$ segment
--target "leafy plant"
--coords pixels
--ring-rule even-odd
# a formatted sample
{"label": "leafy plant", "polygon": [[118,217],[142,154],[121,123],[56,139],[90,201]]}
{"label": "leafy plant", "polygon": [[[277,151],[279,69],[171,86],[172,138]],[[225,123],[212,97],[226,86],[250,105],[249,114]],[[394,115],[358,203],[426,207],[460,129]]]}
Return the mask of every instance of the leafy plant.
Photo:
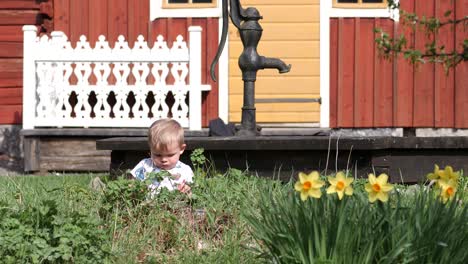
{"label": "leafy plant", "polygon": [[161,182],[162,182],[165,177],[168,177],[173,178],[174,176],[170,173],[168,171],[162,170],[161,171],[155,172],[151,172],[146,175],[145,181],[150,183],[154,181],[155,180],[160,183]]}
{"label": "leafy plant", "polygon": [[110,248],[105,230],[102,229],[102,224],[100,220],[94,216],[80,213],[76,211],[60,213],[56,200],[44,200],[39,205],[29,206],[15,210],[2,206],[0,210],[0,254],[3,263],[101,263],[110,257]]}
{"label": "leafy plant", "polygon": [[198,149],[194,149],[190,155],[190,158],[195,170],[195,175],[202,178],[206,176],[206,164],[207,160],[204,154],[204,149],[202,148],[196,148]]}
{"label": "leafy plant", "polygon": [[122,177],[115,180],[109,181],[101,194],[100,199],[99,213],[100,217],[107,221],[112,220],[117,221],[116,216],[118,216],[120,222],[124,223],[144,212],[144,210],[140,210],[146,205],[143,203],[147,198],[149,193],[147,181],[142,181],[131,179],[126,179]]}

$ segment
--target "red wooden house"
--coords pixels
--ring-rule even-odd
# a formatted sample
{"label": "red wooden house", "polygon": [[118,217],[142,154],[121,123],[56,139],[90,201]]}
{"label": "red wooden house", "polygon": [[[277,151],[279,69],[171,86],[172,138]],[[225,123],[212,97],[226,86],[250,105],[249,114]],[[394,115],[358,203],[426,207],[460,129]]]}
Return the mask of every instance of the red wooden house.
{"label": "red wooden house", "polygon": [[[430,128],[468,129],[468,82],[467,63],[463,62],[446,74],[443,66],[429,64],[413,66],[401,57],[390,60],[381,59],[376,49],[374,28],[381,27],[393,36],[406,32],[415,48],[423,48],[428,38],[421,32],[407,31],[398,20],[398,13],[387,10],[387,0],[274,0],[270,1],[244,0],[241,4],[256,6],[264,17],[261,23],[265,30],[258,52],[266,56],[278,57],[293,65],[291,73],[280,77],[275,71],[262,71],[257,81],[257,98],[266,100],[259,100],[257,106],[257,119],[260,125],[280,127],[317,127],[337,129],[344,128],[401,128],[405,129]],[[111,44],[122,34],[130,43],[135,42],[140,34],[152,44],[160,33],[170,43],[179,35],[188,38],[187,27],[194,25],[202,27],[202,83],[211,86],[211,90],[203,93],[202,110],[202,123],[205,128],[210,120],[219,117],[228,122],[239,122],[242,91],[236,59],[242,48],[235,30],[230,28],[228,47],[218,69],[219,82],[213,82],[209,76],[209,66],[218,46],[221,22],[220,1],[192,0],[183,1],[159,0],[9,0],[0,2],[0,124],[22,124],[22,46],[22,25],[37,25],[43,35],[57,30],[65,32],[73,46],[83,34],[93,44],[102,33]],[[94,152],[88,155],[102,158],[102,162],[95,166],[83,157],[81,165],[60,167],[66,154],[53,147],[53,140],[67,141],[72,149],[76,144],[92,149],[96,139],[118,135],[145,135],[140,132],[106,131],[98,129],[84,132],[35,129],[35,131],[24,131],[27,161],[26,170],[50,170],[81,169],[100,170],[107,167],[109,152]],[[460,19],[468,14],[468,0],[400,0],[402,9],[424,16],[442,16],[447,9],[455,10],[449,18]],[[445,27],[436,36],[437,43],[447,48],[461,50],[460,44],[467,36],[463,24],[452,27]],[[59,152],[62,159],[55,158]],[[42,154],[37,157],[38,148]],[[51,130],[55,137],[50,138]]]}

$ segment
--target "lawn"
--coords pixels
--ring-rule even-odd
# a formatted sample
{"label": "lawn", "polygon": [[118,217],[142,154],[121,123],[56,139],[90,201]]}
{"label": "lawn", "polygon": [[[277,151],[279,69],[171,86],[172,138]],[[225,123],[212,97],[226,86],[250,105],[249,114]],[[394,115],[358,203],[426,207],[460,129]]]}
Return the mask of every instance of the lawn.
{"label": "lawn", "polygon": [[[342,186],[338,175],[304,174],[288,183],[252,176],[233,168],[223,174],[200,165],[195,167],[195,182],[192,187],[193,193],[191,197],[181,193],[161,191],[154,199],[148,199],[147,183],[125,179],[109,180],[107,175],[87,174],[0,177],[0,263],[266,263],[467,263],[468,254],[464,247],[468,242],[467,180],[462,173],[436,168],[430,177],[434,180],[423,185],[406,186],[387,183],[385,177],[377,177],[374,182],[350,177]],[[443,184],[449,178],[449,185]]]}
{"label": "lawn", "polygon": [[[193,194],[191,198],[179,193],[162,192],[153,200],[146,200],[146,186],[140,182],[123,179],[108,182],[107,175],[80,174],[70,175],[28,176],[0,177],[1,217],[2,227],[0,235],[0,252],[2,263],[60,262],[93,263],[99,262],[120,263],[258,263],[255,253],[245,248],[255,245],[254,239],[250,236],[245,222],[240,215],[243,207],[250,205],[249,197],[257,193],[259,186],[272,184],[272,181],[247,176],[239,171],[232,169],[226,173],[198,177],[193,188]],[[97,177],[107,184],[106,191],[94,190],[90,183]],[[64,223],[69,223],[68,227],[63,227]]]}

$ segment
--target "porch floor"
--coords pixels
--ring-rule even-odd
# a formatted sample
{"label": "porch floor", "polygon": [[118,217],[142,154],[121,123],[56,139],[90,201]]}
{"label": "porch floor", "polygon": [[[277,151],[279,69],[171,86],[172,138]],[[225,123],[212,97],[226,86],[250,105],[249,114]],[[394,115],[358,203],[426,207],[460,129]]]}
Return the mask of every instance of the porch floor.
{"label": "porch floor", "polygon": [[[210,160],[211,165],[222,172],[230,167],[243,170],[248,170],[254,174],[267,177],[276,177],[286,180],[292,177],[296,177],[297,171],[308,171],[315,170],[331,172],[349,169],[354,176],[365,177],[369,173],[388,173],[392,182],[413,182],[424,181],[425,175],[434,170],[434,164],[441,166],[451,165],[456,169],[468,170],[468,137],[392,137],[388,136],[372,137],[340,137],[328,136],[328,130],[308,129],[273,130],[258,137],[210,137],[206,135],[186,136],[187,150],[181,158],[183,162],[190,164],[190,152],[197,148],[204,148],[206,157]],[[146,136],[136,137],[114,137],[97,140],[96,147],[100,150],[111,150],[111,173],[115,175],[132,168],[143,158],[148,157],[149,150]]]}

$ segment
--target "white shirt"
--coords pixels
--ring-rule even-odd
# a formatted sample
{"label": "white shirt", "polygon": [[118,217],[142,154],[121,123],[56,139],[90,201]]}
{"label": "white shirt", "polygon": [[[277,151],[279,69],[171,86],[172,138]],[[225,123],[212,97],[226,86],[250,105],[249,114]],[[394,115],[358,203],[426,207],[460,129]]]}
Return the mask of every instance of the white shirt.
{"label": "white shirt", "polygon": [[[177,178],[164,177],[161,183],[155,180],[149,187],[152,191],[152,195],[157,194],[159,189],[164,187],[171,191],[177,188],[178,185],[184,183],[193,183],[193,172],[191,168],[187,165],[180,161],[178,161],[175,167],[167,171],[173,175],[181,175]],[[156,167],[151,159],[147,158],[142,160],[135,166],[131,172],[134,178],[141,180],[145,180],[148,174],[152,172],[158,172],[162,171],[160,168]]]}

